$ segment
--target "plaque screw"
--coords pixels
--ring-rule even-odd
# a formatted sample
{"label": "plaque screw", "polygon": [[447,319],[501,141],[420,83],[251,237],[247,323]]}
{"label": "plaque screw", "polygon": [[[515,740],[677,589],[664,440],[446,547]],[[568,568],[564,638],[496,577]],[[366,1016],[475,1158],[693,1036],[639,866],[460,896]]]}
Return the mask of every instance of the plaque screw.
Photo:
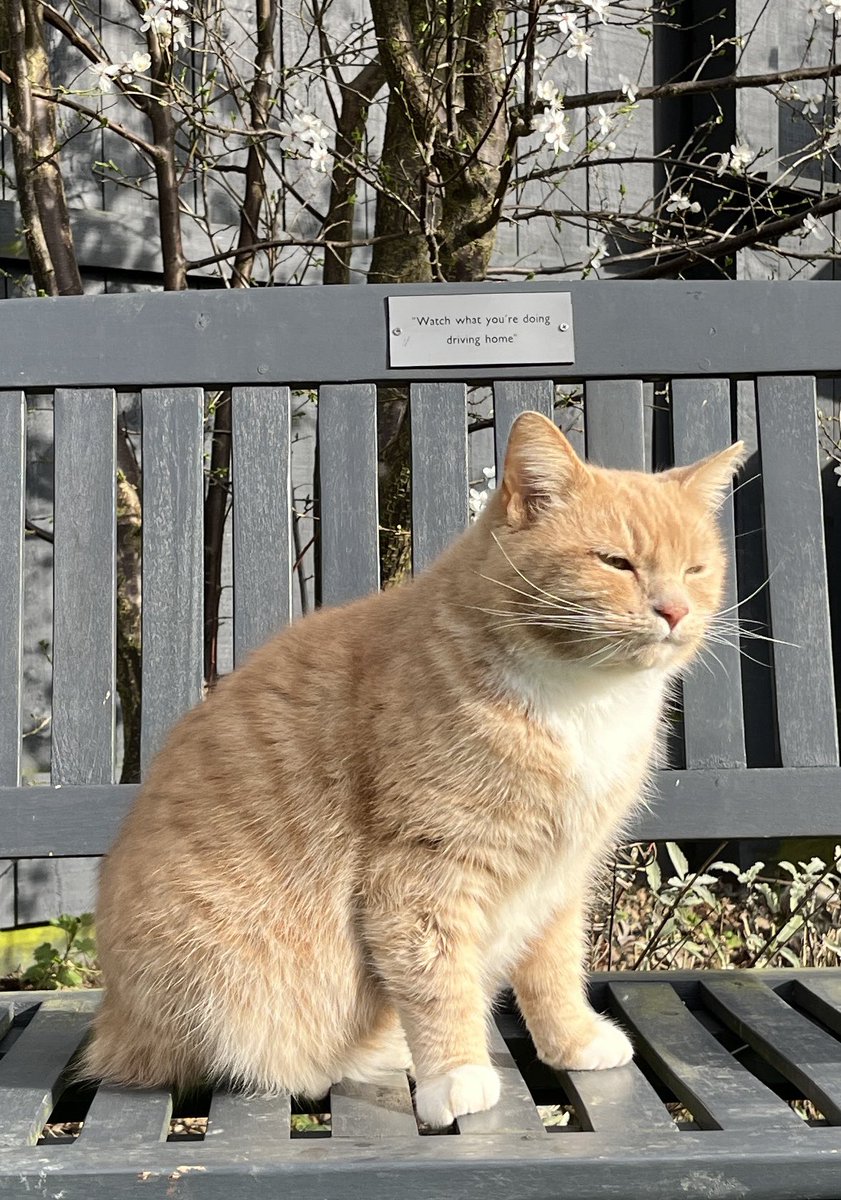
{"label": "plaque screw", "polygon": [[569,328],[569,324],[567,323],[561,323],[558,327],[559,330],[564,332],[568,330]]}
{"label": "plaque screw", "polygon": [[262,363],[258,365],[257,370],[258,374],[263,375],[267,374],[269,369],[267,365]]}
{"label": "plaque screw", "polygon": [[398,327],[396,327],[392,329],[392,334],[395,336],[400,336],[402,333],[402,329]]}

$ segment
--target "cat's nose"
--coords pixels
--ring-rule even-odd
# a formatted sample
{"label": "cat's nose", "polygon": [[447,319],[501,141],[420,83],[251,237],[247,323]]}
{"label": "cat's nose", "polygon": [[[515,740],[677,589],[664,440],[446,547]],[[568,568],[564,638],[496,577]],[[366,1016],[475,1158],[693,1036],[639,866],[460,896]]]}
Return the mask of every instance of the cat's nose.
{"label": "cat's nose", "polygon": [[677,625],[687,614],[689,610],[688,605],[681,601],[674,600],[655,603],[654,608],[656,613],[664,618],[668,623],[670,630],[674,630]]}

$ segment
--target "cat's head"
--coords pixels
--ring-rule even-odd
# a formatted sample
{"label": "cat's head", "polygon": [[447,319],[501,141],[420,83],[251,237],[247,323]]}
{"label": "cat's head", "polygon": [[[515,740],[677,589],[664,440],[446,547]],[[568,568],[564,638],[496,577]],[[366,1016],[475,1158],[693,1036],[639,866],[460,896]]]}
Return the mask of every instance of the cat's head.
{"label": "cat's head", "polygon": [[674,670],[688,661],[699,645],[723,598],[726,558],[717,523],[718,510],[746,453],[740,442],[697,463],[656,474],[610,470],[584,464],[555,425],[537,413],[523,413],[513,425],[508,445],[503,479],[481,523],[488,535],[484,585],[494,591],[488,607],[513,638],[562,656],[599,664],[630,664]]}

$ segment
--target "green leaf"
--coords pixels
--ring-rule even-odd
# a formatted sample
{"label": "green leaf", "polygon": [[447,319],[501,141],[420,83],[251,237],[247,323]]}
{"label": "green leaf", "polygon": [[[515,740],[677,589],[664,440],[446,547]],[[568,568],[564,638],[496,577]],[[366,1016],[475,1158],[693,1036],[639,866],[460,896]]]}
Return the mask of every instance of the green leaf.
{"label": "green leaf", "polygon": [[658,862],[654,859],[646,865],[645,872],[648,883],[653,892],[659,892],[662,882],[661,870]]}
{"label": "green leaf", "polygon": [[688,862],[684,854],[678,845],[673,842],[667,842],[666,847],[670,858],[676,872],[681,881],[685,879],[688,872]]}

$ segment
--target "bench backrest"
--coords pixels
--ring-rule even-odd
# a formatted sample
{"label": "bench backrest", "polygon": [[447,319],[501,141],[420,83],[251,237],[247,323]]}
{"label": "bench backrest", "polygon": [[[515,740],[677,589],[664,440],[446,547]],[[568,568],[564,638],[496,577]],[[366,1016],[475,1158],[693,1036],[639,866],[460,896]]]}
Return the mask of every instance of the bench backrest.
{"label": "bench backrest", "polygon": [[[464,286],[276,289],[4,302],[0,315],[0,856],[97,855],[105,850],[135,788],[115,784],[115,390],[142,390],[143,553],[142,762],[147,765],[174,719],[202,696],[204,399],[206,390],[233,387],[233,649],[236,662],[292,615],[293,541],[290,534],[290,411],[296,389],[318,388],[318,534],[323,603],[342,602],[379,586],[376,429],[378,384],[410,383],[413,561],[416,570],[427,564],[468,521],[468,384],[491,386],[497,464],[516,413],[529,408],[552,414],[562,388],[583,384],[583,419],[571,433],[581,451],[598,463],[631,468],[687,462],[726,445],[758,416],[756,449],[737,500],[744,532],[730,577],[727,607],[757,591],[744,610],[770,616],[770,665],[754,667],[732,646],[713,646],[716,657],[687,677],[673,751],[680,768],[658,774],[660,799],[634,830],[643,839],[841,834],[841,783],[817,430],[815,375],[841,374],[837,289],[829,283],[528,284],[529,293],[562,292],[572,296],[575,361],[541,366],[392,369],[388,361],[387,297],[397,295],[455,295],[484,289]],[[20,787],[26,393],[54,392],[54,582],[51,787]],[[731,551],[736,548],[733,501],[720,514]],[[748,653],[762,660],[765,642],[747,643]],[[522,290],[488,285],[488,293]]]}

